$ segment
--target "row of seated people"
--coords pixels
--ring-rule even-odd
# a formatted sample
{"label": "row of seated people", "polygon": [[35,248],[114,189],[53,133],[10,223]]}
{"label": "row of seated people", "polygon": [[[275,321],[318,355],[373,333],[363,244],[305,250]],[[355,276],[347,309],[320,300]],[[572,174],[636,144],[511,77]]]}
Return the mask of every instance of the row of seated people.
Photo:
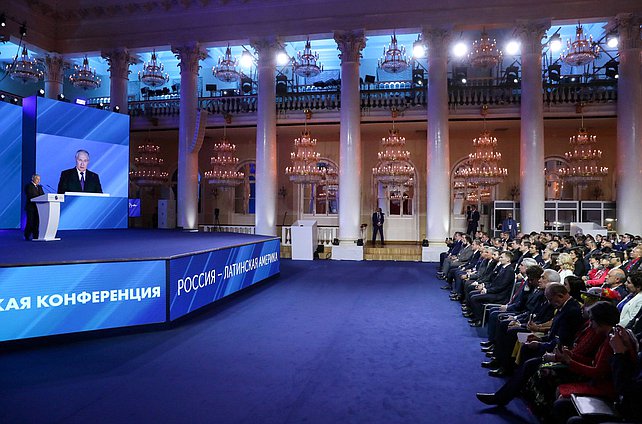
{"label": "row of seated people", "polygon": [[[497,393],[478,393],[479,400],[490,405],[505,405],[527,388],[533,408],[545,422],[580,422],[569,399],[571,394],[601,396],[611,401],[620,399],[621,417],[632,422],[642,418],[642,405],[634,400],[642,394],[642,378],[639,374],[637,339],[642,333],[642,273],[625,266],[641,256],[635,254],[616,267],[607,268],[605,253],[600,259],[607,272],[602,284],[588,284],[594,275],[577,276],[563,270],[543,255],[541,263],[535,255],[523,256],[531,249],[525,249],[516,262],[512,251],[502,251],[461,235],[461,249],[469,258],[463,261],[459,253],[445,255],[439,276],[449,282],[443,289],[451,289],[451,300],[462,302],[462,313],[473,327],[481,326],[483,318],[488,317],[488,340],[482,343],[482,351],[491,359],[481,363],[483,367],[490,368],[489,376],[509,378]],[[591,255],[594,270],[598,269]]]}

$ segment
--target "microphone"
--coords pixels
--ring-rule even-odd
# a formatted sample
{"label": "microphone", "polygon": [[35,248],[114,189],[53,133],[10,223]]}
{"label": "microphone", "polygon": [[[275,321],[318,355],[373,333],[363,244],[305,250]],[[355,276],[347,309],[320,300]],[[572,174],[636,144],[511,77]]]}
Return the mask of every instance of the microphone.
{"label": "microphone", "polygon": [[44,184],[44,186],[50,190],[51,190],[51,193],[55,193],[57,191],[54,188],[47,184]]}

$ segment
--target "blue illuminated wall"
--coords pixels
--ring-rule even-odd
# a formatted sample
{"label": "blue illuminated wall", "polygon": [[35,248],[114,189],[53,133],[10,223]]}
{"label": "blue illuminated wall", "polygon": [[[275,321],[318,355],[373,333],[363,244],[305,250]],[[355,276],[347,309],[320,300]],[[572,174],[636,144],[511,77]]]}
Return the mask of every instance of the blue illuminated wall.
{"label": "blue illuminated wall", "polygon": [[0,268],[0,341],[4,341],[102,329],[164,322],[166,318],[166,261],[161,261],[51,265],[44,266]]}
{"label": "blue illuminated wall", "polygon": [[169,283],[170,321],[178,318],[195,310],[280,272],[279,262],[280,240],[272,240],[264,242],[176,259],[170,261]]}
{"label": "blue illuminated wall", "polygon": [[0,181],[3,181],[0,185],[0,229],[14,229],[20,227],[21,205],[21,196],[22,188],[29,180],[22,182],[22,107],[10,103],[0,102]]}
{"label": "blue illuminated wall", "polygon": [[61,206],[61,217],[59,229],[127,228],[128,206],[129,132],[129,116],[79,105],[37,97],[25,98],[23,104],[25,120],[24,142],[27,159],[32,161],[41,177],[45,191],[56,191],[61,171],[75,167],[75,152],[81,148],[90,152],[90,163],[88,169],[98,174],[104,193],[111,194],[109,199],[86,198],[78,199],[67,199]]}

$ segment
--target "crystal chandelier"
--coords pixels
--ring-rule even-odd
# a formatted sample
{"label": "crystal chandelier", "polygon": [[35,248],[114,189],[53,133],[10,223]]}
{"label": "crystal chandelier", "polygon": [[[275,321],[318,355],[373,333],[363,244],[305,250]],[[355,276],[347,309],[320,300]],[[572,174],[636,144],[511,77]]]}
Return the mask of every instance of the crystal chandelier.
{"label": "crystal chandelier", "polygon": [[164,73],[164,65],[157,61],[155,50],[154,49],[150,61],[143,64],[143,70],[138,72],[138,77],[141,82],[146,85],[152,87],[159,87],[163,85],[169,81],[169,75],[166,73]]}
{"label": "crystal chandelier", "polygon": [[307,128],[307,116],[305,126],[300,138],[294,139],[295,152],[291,153],[292,166],[286,167],[285,172],[291,181],[297,184],[311,184],[320,182],[323,179],[325,172],[324,168],[318,166],[318,161],[320,157],[319,153],[314,150],[318,140],[311,137],[311,133]]}
{"label": "crystal chandelier", "polygon": [[212,71],[214,76],[221,81],[226,82],[234,82],[238,81],[241,77],[240,73],[237,69],[238,60],[232,56],[231,49],[228,44],[224,57],[219,57],[217,65],[213,67]]}
{"label": "crystal chandelier", "polygon": [[399,46],[394,31],[390,43],[387,50],[384,47],[383,56],[378,61],[378,67],[379,67],[386,72],[396,74],[404,71],[409,67],[409,63],[406,57],[405,46]]}
{"label": "crystal chandelier", "polygon": [[23,84],[36,82],[43,78],[43,72],[37,68],[37,63],[35,59],[29,59],[28,52],[26,46],[22,50],[21,56],[12,63],[6,66],[6,72],[10,74],[11,79],[21,81]]}
{"label": "crystal chandelier", "polygon": [[226,127],[224,127],[224,135],[219,141],[212,146],[213,155],[210,159],[211,166],[211,170],[205,172],[205,178],[209,180],[209,184],[219,187],[226,188],[235,187],[244,181],[245,176],[244,172],[236,171],[240,159],[235,156],[236,146],[230,143],[226,135]]}
{"label": "crystal chandelier", "polygon": [[405,149],[405,137],[399,136],[399,130],[395,128],[395,113],[393,110],[393,127],[388,132],[388,137],[384,137],[381,142],[383,150],[378,153],[379,164],[373,168],[373,175],[375,179],[384,185],[384,187],[392,188],[399,187],[411,181],[414,176],[414,167],[409,164],[410,152]]}
{"label": "crystal chandelier", "polygon": [[471,187],[475,187],[482,188],[494,186],[502,182],[507,175],[507,168],[500,167],[501,153],[495,151],[497,144],[497,139],[491,136],[488,130],[484,129],[478,138],[473,139],[474,152],[470,153],[466,165],[458,169],[455,176],[466,181],[462,188]]}
{"label": "crystal chandelier", "polygon": [[161,170],[163,163],[163,159],[158,157],[160,147],[151,143],[149,139],[142,145],[138,146],[136,155],[134,159],[136,168],[135,170],[130,171],[130,179],[134,181],[138,186],[145,187],[149,187],[158,186],[166,182],[168,177],[168,173]]}
{"label": "crystal chandelier", "polygon": [[496,40],[489,37],[485,30],[482,31],[480,39],[473,42],[472,49],[468,56],[469,63],[474,67],[483,68],[487,68],[495,66],[501,62],[502,58],[502,52],[496,47]]}
{"label": "crystal chandelier", "polygon": [[599,56],[599,47],[597,43],[594,43],[591,36],[587,39],[584,34],[582,25],[578,23],[576,30],[576,37],[574,41],[567,40],[567,47],[561,55],[562,61],[571,66],[582,66],[592,62]]}
{"label": "crystal chandelier", "polygon": [[80,88],[85,90],[90,89],[95,89],[101,86],[101,79],[97,76],[95,68],[92,70],[89,66],[88,59],[85,55],[82,66],[74,65],[74,71],[70,77],[70,81],[73,86],[77,88]]}
{"label": "crystal chandelier", "polygon": [[568,183],[583,186],[593,182],[598,182],[608,175],[608,167],[600,166],[602,151],[594,148],[597,141],[595,135],[589,135],[582,122],[582,126],[577,135],[570,137],[571,151],[564,154],[569,166],[559,169],[559,173],[563,180]]}
{"label": "crystal chandelier", "polygon": [[294,59],[292,65],[294,74],[304,78],[314,77],[320,74],[323,70],[323,66],[318,62],[319,58],[318,52],[312,52],[309,38],[308,37],[303,52],[297,52],[297,59]]}

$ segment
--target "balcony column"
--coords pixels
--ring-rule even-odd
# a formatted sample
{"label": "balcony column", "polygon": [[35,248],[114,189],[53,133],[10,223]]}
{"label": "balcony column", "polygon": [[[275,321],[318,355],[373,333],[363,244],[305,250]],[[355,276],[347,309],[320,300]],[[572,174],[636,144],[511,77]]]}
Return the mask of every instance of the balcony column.
{"label": "balcony column", "polygon": [[181,87],[180,92],[179,138],[178,143],[177,224],[184,229],[197,229],[198,223],[198,155],[201,145],[198,141],[195,132],[198,105],[197,84],[198,73],[200,68],[199,61],[206,57],[206,52],[200,48],[198,42],[181,46],[172,46],[172,51],[179,61]]}
{"label": "balcony column", "polygon": [[128,114],[128,77],[130,73],[129,65],[135,63],[135,58],[129,53],[127,49],[122,48],[102,53],[102,57],[108,61],[110,76],[110,105],[112,109],[118,105],[121,113]]}
{"label": "balcony column", "polygon": [[51,99],[57,99],[59,95],[63,93],[64,70],[69,66],[64,61],[62,57],[58,55],[51,55],[47,54],[43,62],[45,71],[44,72],[44,83],[45,97]]}
{"label": "balcony column", "polygon": [[360,77],[359,72],[361,54],[366,42],[363,31],[336,31],[334,35],[341,62],[340,123],[339,218],[339,233],[340,245],[333,249],[333,259],[363,260],[363,248],[356,245],[356,241],[361,238],[361,174],[362,170],[361,137]]}
{"label": "balcony column", "polygon": [[256,184],[255,197],[256,201],[255,218],[255,230],[256,234],[276,236],[277,194],[277,159],[276,116],[276,55],[280,45],[275,38],[267,39],[253,40],[252,45],[258,57],[257,125],[256,146]]}
{"label": "balcony column", "polygon": [[543,231],[545,218],[544,208],[545,200],[545,180],[543,104],[542,91],[542,39],[550,26],[550,22],[528,22],[517,27],[516,31],[521,41],[521,63],[522,67],[521,90],[520,121],[520,213],[521,231],[526,233]]}
{"label": "balcony column", "polygon": [[450,208],[451,202],[450,176],[449,123],[447,72],[449,31],[439,28],[424,30],[423,37],[426,43],[428,55],[427,59],[428,67],[427,92],[427,168],[426,194],[427,198],[426,223],[426,238],[431,243],[429,248],[423,247],[422,260],[427,261],[433,261],[438,260],[440,252],[444,250],[444,240],[449,236],[451,212]]}
{"label": "balcony column", "polygon": [[642,234],[642,221],[639,216],[642,208],[642,169],[640,165],[642,161],[642,70],[641,64],[642,44],[640,40],[640,31],[641,17],[629,14],[620,14],[615,19],[619,36],[619,67],[617,109],[617,148],[616,175],[617,229],[618,233]]}

